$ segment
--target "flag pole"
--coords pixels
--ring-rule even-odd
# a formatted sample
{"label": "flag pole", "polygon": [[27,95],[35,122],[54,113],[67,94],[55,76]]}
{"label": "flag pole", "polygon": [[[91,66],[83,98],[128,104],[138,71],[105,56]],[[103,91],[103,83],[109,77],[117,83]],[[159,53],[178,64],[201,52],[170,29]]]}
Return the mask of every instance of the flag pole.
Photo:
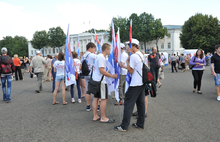
{"label": "flag pole", "polygon": [[115,116],[115,111],[112,99],[112,96],[110,94],[111,98],[112,106],[114,114]]}

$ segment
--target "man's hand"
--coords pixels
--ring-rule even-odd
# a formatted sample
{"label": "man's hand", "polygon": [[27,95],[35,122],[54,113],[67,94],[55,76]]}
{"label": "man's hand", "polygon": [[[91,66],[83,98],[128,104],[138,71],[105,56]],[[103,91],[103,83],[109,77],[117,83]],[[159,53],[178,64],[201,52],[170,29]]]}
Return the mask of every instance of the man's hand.
{"label": "man's hand", "polygon": [[117,79],[118,78],[118,74],[114,74],[113,76],[112,74],[112,78]]}
{"label": "man's hand", "polygon": [[217,74],[214,72],[212,72],[212,75],[215,77],[217,77]]}

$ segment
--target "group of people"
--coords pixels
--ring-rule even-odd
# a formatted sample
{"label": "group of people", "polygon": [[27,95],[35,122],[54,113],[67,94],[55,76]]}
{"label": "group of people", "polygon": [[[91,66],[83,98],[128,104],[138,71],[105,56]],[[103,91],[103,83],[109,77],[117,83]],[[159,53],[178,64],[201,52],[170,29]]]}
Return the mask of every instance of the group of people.
{"label": "group of people", "polygon": [[[95,44],[91,42],[86,45],[87,50],[83,55],[81,54],[78,59],[76,52],[72,52],[73,61],[76,74],[76,83],[78,95],[78,103],[81,103],[81,98],[86,98],[86,111],[93,109],[93,121],[99,121],[103,123],[115,123],[114,119],[106,117],[105,113],[108,96],[108,90],[106,78],[111,78],[116,79],[120,75],[119,96],[120,101],[115,105],[120,105],[124,104],[124,110],[122,123],[119,125],[114,127],[115,130],[124,132],[127,131],[132,114],[137,116],[137,122],[132,124],[132,127],[144,129],[144,123],[147,116],[147,107],[148,101],[147,97],[148,93],[145,94],[146,85],[142,82],[142,71],[144,60],[145,62],[144,55],[139,50],[139,41],[136,39],[132,39],[131,48],[127,47],[127,54],[125,51],[125,44],[120,44],[121,52],[121,61],[119,65],[122,69],[120,74],[112,74],[106,71],[108,54],[110,56],[111,45],[106,43],[102,44],[102,53],[98,54],[99,55],[94,54],[96,48]],[[39,93],[43,90],[42,84],[46,79],[49,74],[49,81],[51,81],[50,72],[52,72],[53,81],[52,85],[53,101],[53,105],[60,103],[56,101],[57,92],[59,92],[59,86],[62,85],[62,93],[63,105],[67,105],[66,99],[65,71],[65,60],[63,51],[55,55],[53,59],[49,54],[46,60],[42,57],[40,51],[36,51],[36,56],[31,61],[29,70],[31,74],[35,74],[37,77],[37,87],[36,92]],[[5,47],[1,49],[2,55],[0,58],[0,69],[3,94],[3,100],[7,102],[11,101],[10,97],[11,89],[12,74],[16,71],[17,66],[19,62],[16,55],[13,60],[7,54],[7,50]],[[193,91],[202,94],[201,89],[201,83],[203,72],[203,67],[207,64],[202,50],[199,48],[195,55],[190,59],[189,65],[191,65],[192,73],[194,80]],[[148,66],[153,76],[153,80],[152,83],[156,84],[159,80],[159,70],[161,70],[161,64],[164,60],[164,55],[157,52],[157,48],[153,46],[152,52],[148,57]],[[220,45],[216,45],[216,53],[211,58],[211,72],[214,77],[216,86],[217,100],[220,101],[220,95],[219,91],[220,81]],[[96,94],[92,94],[88,88],[90,80],[101,82],[100,89]],[[132,75],[130,85],[125,94],[125,85],[127,72]],[[177,60],[174,53],[170,58],[172,68],[172,72],[174,72],[173,68],[177,71],[175,67],[176,61]],[[82,71],[82,62],[86,62],[89,70],[89,74],[84,74]],[[71,102],[75,104],[74,93],[74,85],[70,85]],[[186,61],[186,56],[182,55],[179,62],[182,64]],[[135,102],[138,110],[133,113]],[[91,105],[91,95],[93,95],[92,108]],[[101,116],[96,113],[100,110]],[[131,56],[127,55],[131,52]],[[6,87],[6,81],[7,83],[7,90]]]}

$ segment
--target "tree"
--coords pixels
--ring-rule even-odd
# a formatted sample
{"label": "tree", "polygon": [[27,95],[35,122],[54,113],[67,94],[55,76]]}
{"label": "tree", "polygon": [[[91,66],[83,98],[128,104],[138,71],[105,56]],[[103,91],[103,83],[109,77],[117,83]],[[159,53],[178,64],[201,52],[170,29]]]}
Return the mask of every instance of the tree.
{"label": "tree", "polygon": [[[129,17],[127,21],[128,33],[129,33],[130,29],[130,22],[132,18],[132,38],[134,38],[139,39],[138,34],[138,33],[140,29],[138,28],[140,28],[139,25],[139,18],[137,14],[136,13],[132,13],[130,17]],[[129,39],[129,34],[127,36],[127,42]]]}
{"label": "tree", "polygon": [[61,27],[58,26],[58,27],[55,28],[55,27],[49,29],[48,33],[49,39],[49,46],[51,46],[53,48],[57,47],[61,47],[65,44],[66,36],[66,35]]}
{"label": "tree", "polygon": [[152,38],[154,40],[156,40],[156,46],[159,53],[158,46],[158,40],[164,38],[165,35],[167,35],[168,31],[166,27],[163,27],[161,20],[162,19],[156,19],[153,23]]}
{"label": "tree", "polygon": [[33,48],[41,50],[39,49],[41,49],[48,45],[49,39],[49,37],[46,31],[44,30],[42,31],[37,31],[34,33],[33,38],[31,42],[31,43],[33,47]]}
{"label": "tree", "polygon": [[220,38],[220,27],[219,20],[211,15],[204,15],[200,13],[195,14],[197,15],[192,16],[186,21],[182,27],[182,32],[180,35],[181,45],[182,43],[183,48],[188,49],[203,49],[206,53],[214,51],[214,48],[216,44],[219,44]]}

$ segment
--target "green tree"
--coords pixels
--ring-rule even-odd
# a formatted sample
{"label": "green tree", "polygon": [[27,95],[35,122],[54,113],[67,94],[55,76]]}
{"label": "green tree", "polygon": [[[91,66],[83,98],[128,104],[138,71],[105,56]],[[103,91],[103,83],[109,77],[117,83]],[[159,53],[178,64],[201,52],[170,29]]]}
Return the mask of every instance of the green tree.
{"label": "green tree", "polygon": [[132,20],[132,38],[139,39],[138,33],[140,29],[139,24],[139,18],[137,14],[136,13],[132,13],[128,19],[127,22],[128,32],[129,34],[127,36],[127,42],[129,40],[130,24],[131,18]]}
{"label": "green tree", "polygon": [[48,45],[49,41],[49,36],[45,30],[41,31],[36,31],[33,36],[33,40],[32,38],[31,43],[33,47],[33,48],[41,50],[39,49],[41,49]]}
{"label": "green tree", "polygon": [[156,19],[153,23],[153,29],[151,35],[152,33],[152,39],[155,40],[156,40],[156,46],[159,53],[158,46],[158,40],[164,38],[165,35],[168,35],[168,31],[166,27],[163,27],[161,20],[162,19]]}
{"label": "green tree", "polygon": [[55,27],[49,29],[48,33],[49,39],[49,46],[53,47],[51,48],[59,47],[59,48],[63,46],[65,44],[66,36],[66,35],[61,27],[58,26],[58,27],[55,28]]}
{"label": "green tree", "polygon": [[211,52],[213,51],[216,44],[219,44],[220,38],[220,26],[219,21],[215,16],[215,18],[211,15],[204,15],[200,13],[195,14],[197,15],[192,16],[186,21],[182,27],[182,32],[180,35],[181,45],[182,43],[183,48],[188,49],[203,49],[207,54],[207,52]]}

